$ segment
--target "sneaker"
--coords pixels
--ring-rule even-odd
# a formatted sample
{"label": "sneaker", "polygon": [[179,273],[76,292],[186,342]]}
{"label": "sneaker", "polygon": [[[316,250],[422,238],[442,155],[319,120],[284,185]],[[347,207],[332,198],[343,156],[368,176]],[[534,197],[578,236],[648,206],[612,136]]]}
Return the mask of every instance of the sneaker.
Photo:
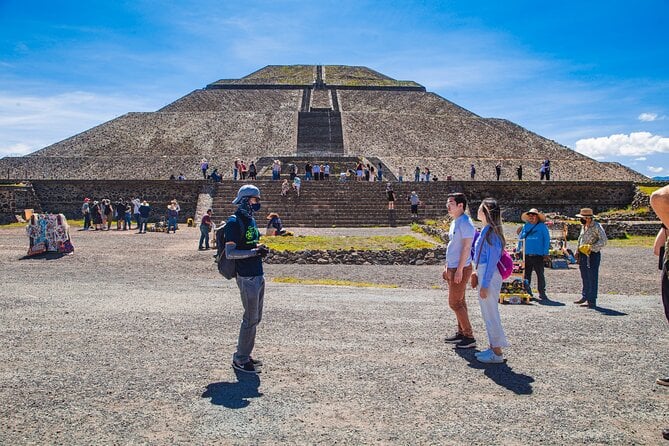
{"label": "sneaker", "polygon": [[255,358],[250,358],[250,362],[252,362],[254,366],[259,367],[261,367],[263,364],[262,360],[254,359]]}
{"label": "sneaker", "polygon": [[665,386],[669,386],[669,376],[665,377],[661,377],[656,379],[656,383],[659,385]]}
{"label": "sneaker", "polygon": [[236,370],[237,370],[241,372],[255,374],[259,373],[252,361],[249,361],[243,364],[238,363],[237,361],[233,361],[232,363],[232,367]]}
{"label": "sneaker", "polygon": [[463,337],[460,341],[455,344],[455,348],[462,349],[473,348],[476,346],[476,342],[474,338],[467,337]]}
{"label": "sneaker", "polygon": [[496,354],[491,350],[489,354],[485,355],[480,355],[476,357],[477,360],[482,363],[496,363],[494,364],[504,363],[505,359],[504,359],[503,355],[498,355]]}
{"label": "sneaker", "polygon": [[574,301],[574,304],[582,304],[587,302],[587,300],[583,298],[580,299],[576,301]]}
{"label": "sneaker", "polygon": [[445,343],[457,343],[463,339],[464,337],[465,336],[458,332],[457,331],[454,335],[446,338],[444,340]]}
{"label": "sneaker", "polygon": [[483,351],[477,352],[474,354],[477,358],[481,356],[485,356],[490,354],[491,352],[492,354],[492,349],[489,348],[489,349]]}

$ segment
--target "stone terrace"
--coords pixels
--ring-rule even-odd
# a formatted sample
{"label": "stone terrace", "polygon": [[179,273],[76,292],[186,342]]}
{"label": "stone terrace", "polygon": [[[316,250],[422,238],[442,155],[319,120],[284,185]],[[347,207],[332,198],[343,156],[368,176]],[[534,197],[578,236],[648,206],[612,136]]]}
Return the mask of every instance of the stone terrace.
{"label": "stone terrace", "polygon": [[286,111],[295,112],[300,108],[302,90],[256,90],[210,89],[198,89],[159,110],[161,112],[203,112],[207,111],[228,112],[240,112],[244,111],[273,113],[277,111]]}

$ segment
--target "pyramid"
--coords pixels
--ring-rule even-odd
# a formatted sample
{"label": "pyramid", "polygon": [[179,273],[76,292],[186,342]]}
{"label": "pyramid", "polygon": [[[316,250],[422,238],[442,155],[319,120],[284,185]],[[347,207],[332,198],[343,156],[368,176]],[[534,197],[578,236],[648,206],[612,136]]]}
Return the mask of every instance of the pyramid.
{"label": "pyramid", "polygon": [[496,163],[502,164],[502,179],[515,179],[516,167],[522,164],[526,179],[536,179],[543,159],[551,159],[552,180],[643,181],[648,178],[618,163],[598,162],[556,142],[543,137],[507,120],[481,117],[431,92],[417,82],[396,80],[365,67],[332,65],[281,65],[265,67],[240,79],[221,79],[194,91],[154,112],[131,112],[25,156],[0,158],[0,171],[12,178],[100,179],[165,179],[182,173],[189,179],[200,178],[199,161],[204,157],[227,178],[231,177],[233,161],[281,158],[303,159],[313,157],[323,161],[331,158],[373,160],[382,161],[391,176],[396,176],[400,167],[410,173],[417,167],[429,167],[433,175],[441,179],[468,180],[470,164],[477,166],[477,179],[493,179]]}

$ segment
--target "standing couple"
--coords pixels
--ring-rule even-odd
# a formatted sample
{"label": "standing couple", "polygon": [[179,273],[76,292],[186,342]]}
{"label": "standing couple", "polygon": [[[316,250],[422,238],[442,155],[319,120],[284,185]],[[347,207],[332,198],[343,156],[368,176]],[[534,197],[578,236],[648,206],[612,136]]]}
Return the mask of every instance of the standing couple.
{"label": "standing couple", "polygon": [[501,363],[505,361],[502,349],[509,346],[508,342],[501,324],[498,303],[502,282],[502,278],[497,268],[497,264],[500,259],[506,243],[503,232],[500,208],[496,200],[492,198],[486,198],[479,207],[477,216],[485,225],[474,243],[476,231],[469,216],[465,214],[467,203],[466,195],[460,193],[453,193],[448,195],[447,204],[448,214],[453,218],[449,231],[449,240],[446,256],[446,268],[443,275],[448,284],[449,305],[456,315],[459,330],[453,336],[446,338],[445,342],[455,344],[455,348],[472,348],[476,346],[471,324],[469,320],[465,297],[467,283],[471,282],[472,287],[478,290],[478,298],[488,337],[489,348],[475,354],[477,360],[483,363]]}

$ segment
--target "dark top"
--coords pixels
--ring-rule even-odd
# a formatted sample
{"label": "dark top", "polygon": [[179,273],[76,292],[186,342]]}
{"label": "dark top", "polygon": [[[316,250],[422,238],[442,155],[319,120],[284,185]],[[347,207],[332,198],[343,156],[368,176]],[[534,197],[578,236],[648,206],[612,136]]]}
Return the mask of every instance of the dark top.
{"label": "dark top", "polygon": [[210,214],[206,214],[202,217],[201,222],[201,226],[206,226],[211,227],[211,225],[212,221],[210,216],[208,215]]}
{"label": "dark top", "polygon": [[[247,218],[238,212],[229,218],[224,228],[224,236],[226,241],[232,241],[236,243],[236,249],[243,250],[249,250],[257,247],[260,238],[260,234],[254,218]],[[263,276],[262,256],[255,256],[249,258],[236,260],[237,275],[244,277]],[[240,221],[246,230],[242,235],[242,229]]]}
{"label": "dark top", "polygon": [[139,213],[142,218],[148,218],[150,213],[151,207],[147,205],[141,205],[139,208]]}
{"label": "dark top", "polygon": [[283,229],[282,224],[282,223],[279,217],[272,217],[269,221],[267,227],[268,228],[272,227],[276,229],[277,231],[281,231]]}

